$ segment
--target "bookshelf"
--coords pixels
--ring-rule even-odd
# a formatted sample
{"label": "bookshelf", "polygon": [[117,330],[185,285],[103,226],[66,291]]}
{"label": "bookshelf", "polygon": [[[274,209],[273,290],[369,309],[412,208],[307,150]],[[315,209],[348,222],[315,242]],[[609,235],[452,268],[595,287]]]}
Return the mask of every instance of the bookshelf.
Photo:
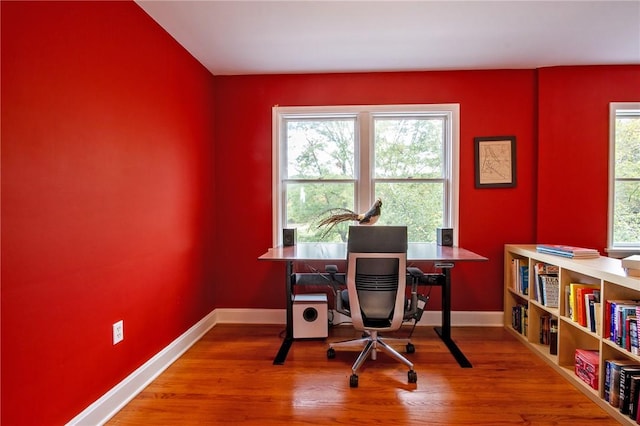
{"label": "bookshelf", "polygon": [[[535,245],[504,245],[504,327],[597,404],[623,424],[638,425],[636,421],[613,406],[605,398],[605,361],[612,359],[628,360],[640,364],[640,357],[610,339],[609,322],[606,318],[606,301],[628,299],[640,299],[640,277],[627,276],[619,260],[602,256],[588,259],[575,259],[538,252]],[[568,295],[572,283],[577,288],[576,284],[582,284],[599,292],[601,307],[592,323],[585,326],[573,319],[571,314],[575,308]],[[597,350],[599,365],[597,377],[598,389],[594,389],[574,373],[576,349]],[[557,307],[547,307],[539,294],[537,272],[536,265],[550,265],[550,273],[557,273],[559,297]],[[541,343],[541,317],[550,317],[557,321],[557,350],[553,351],[548,343]],[[522,273],[527,273],[528,277],[523,280]],[[514,327],[514,322],[518,324],[521,331]],[[522,285],[522,281],[528,281],[527,285]]]}

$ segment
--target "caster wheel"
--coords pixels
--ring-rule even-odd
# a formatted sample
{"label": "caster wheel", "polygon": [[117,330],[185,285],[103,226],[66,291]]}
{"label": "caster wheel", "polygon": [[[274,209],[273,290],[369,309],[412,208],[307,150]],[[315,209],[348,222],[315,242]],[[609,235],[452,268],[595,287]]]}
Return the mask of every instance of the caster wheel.
{"label": "caster wheel", "polygon": [[410,354],[415,353],[415,347],[412,343],[408,343],[406,346],[406,353]]}
{"label": "caster wheel", "polygon": [[411,383],[417,383],[417,373],[413,370],[409,370],[408,373],[408,382]]}
{"label": "caster wheel", "polygon": [[356,374],[352,374],[350,377],[350,386],[351,388],[355,388],[358,387],[358,377]]}
{"label": "caster wheel", "polygon": [[336,355],[335,349],[333,348],[329,348],[327,351],[327,358],[330,359],[334,359]]}

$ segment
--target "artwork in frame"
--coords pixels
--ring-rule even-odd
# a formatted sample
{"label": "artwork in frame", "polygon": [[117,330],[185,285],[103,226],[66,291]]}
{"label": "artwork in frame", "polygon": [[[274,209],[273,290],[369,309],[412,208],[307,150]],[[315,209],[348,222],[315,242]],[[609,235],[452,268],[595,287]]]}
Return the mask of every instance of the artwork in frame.
{"label": "artwork in frame", "polygon": [[478,137],[474,138],[475,146],[475,188],[495,188],[516,187],[516,151],[515,136],[492,136],[490,137]]}

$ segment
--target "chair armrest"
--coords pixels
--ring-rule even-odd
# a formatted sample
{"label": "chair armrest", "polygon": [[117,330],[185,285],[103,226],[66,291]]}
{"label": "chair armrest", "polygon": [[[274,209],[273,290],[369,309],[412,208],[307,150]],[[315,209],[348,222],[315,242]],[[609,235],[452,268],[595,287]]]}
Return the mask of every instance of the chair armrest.
{"label": "chair armrest", "polygon": [[422,270],[420,268],[416,267],[407,267],[407,270],[411,277],[414,278],[419,278],[423,276],[424,274]]}
{"label": "chair armrest", "polygon": [[330,274],[336,274],[338,271],[337,265],[329,264],[325,266],[325,272],[326,272]]}
{"label": "chair armrest", "polygon": [[443,286],[445,278],[444,274],[440,273],[424,273],[420,268],[416,267],[407,267],[407,271],[413,280],[413,283],[418,284],[428,285]]}

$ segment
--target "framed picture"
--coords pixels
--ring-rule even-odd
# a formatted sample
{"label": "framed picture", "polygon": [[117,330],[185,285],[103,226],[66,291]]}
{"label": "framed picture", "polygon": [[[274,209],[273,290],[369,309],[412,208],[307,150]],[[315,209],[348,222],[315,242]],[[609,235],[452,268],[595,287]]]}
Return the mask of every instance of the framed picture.
{"label": "framed picture", "polygon": [[493,136],[491,137],[478,137],[474,138],[475,146],[475,188],[491,188],[516,187],[516,151],[515,136]]}

